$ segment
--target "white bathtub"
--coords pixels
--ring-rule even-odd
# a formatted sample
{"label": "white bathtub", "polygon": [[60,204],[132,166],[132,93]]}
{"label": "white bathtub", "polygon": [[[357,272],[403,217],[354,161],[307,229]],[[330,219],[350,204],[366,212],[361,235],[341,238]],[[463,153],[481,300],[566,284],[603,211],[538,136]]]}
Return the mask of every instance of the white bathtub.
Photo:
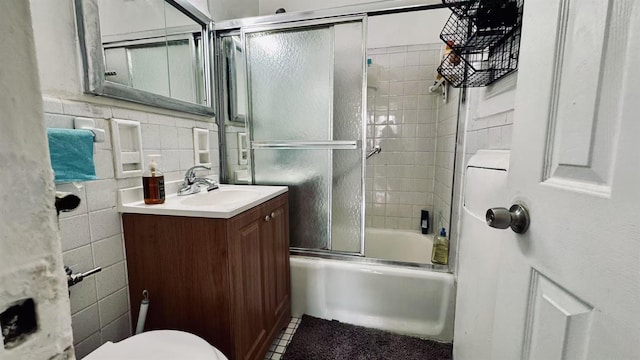
{"label": "white bathtub", "polygon": [[407,262],[427,264],[431,264],[431,255],[433,240],[433,235],[429,234],[425,235],[418,231],[371,228],[365,228],[365,257],[370,258]]}
{"label": "white bathtub", "polygon": [[428,338],[446,342],[453,342],[453,332],[455,292],[454,279],[452,274],[437,272],[428,269],[410,268],[388,265],[372,264],[298,256],[291,256],[292,300],[292,315],[296,317],[306,314],[321,318],[338,320],[342,322]]}

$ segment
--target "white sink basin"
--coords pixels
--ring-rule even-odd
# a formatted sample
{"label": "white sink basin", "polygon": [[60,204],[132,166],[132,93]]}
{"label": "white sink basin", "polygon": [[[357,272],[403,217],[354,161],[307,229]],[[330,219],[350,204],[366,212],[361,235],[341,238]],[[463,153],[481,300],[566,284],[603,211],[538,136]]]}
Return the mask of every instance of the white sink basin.
{"label": "white sink basin", "polygon": [[207,192],[184,196],[179,197],[179,202],[184,205],[197,207],[210,206],[226,206],[239,203],[250,202],[260,198],[260,192],[253,190],[221,188]]}
{"label": "white sink basin", "polygon": [[227,185],[220,185],[220,188],[209,192],[203,189],[201,193],[183,196],[176,195],[182,181],[177,181],[164,184],[167,196],[164,204],[146,205],[142,199],[142,188],[140,187],[119,190],[118,210],[122,213],[129,213],[214,218],[228,219],[262,203],[274,198],[288,191],[286,186]]}

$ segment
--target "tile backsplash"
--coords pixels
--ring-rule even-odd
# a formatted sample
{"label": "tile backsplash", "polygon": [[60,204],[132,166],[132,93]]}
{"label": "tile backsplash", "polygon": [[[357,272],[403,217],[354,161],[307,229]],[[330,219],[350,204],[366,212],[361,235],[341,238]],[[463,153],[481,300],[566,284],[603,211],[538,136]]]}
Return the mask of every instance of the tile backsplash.
{"label": "tile backsplash", "polygon": [[94,158],[98,180],[75,184],[69,183],[56,185],[57,190],[73,193],[81,198],[80,206],[74,211],[60,214],[59,224],[61,233],[64,263],[75,272],[83,272],[98,266],[102,266],[102,271],[85,279],[71,288],[70,294],[73,332],[77,358],[81,358],[107,341],[118,341],[130,335],[132,331],[131,327],[130,308],[139,304],[129,304],[126,266],[120,217],[116,207],[116,189],[141,185],[141,178],[115,179],[109,122],[110,118],[140,121],[144,154],[162,154],[160,166],[165,173],[166,181],[182,179],[186,170],[194,164],[193,140],[192,127],[209,129],[212,164],[211,174],[219,174],[218,163],[218,141],[217,126],[212,122],[196,120],[118,107],[44,97],[45,127],[73,128],[73,117],[79,116],[94,118],[97,127],[106,131],[107,137],[105,142],[95,144]]}

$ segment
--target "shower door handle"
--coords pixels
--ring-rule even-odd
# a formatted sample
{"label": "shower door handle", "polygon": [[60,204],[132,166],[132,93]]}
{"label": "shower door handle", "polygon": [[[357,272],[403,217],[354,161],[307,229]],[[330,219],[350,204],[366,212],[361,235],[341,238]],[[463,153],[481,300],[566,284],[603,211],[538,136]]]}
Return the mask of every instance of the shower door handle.
{"label": "shower door handle", "polygon": [[322,149],[345,150],[359,149],[361,145],[361,140],[340,140],[298,141],[287,140],[283,141],[251,141],[251,148],[255,150],[260,149]]}
{"label": "shower door handle", "polygon": [[502,229],[506,229],[510,227],[513,231],[520,234],[525,233],[528,229],[530,222],[529,212],[528,211],[524,204],[514,204],[509,209],[503,208],[491,208],[486,211],[486,223],[491,227]]}

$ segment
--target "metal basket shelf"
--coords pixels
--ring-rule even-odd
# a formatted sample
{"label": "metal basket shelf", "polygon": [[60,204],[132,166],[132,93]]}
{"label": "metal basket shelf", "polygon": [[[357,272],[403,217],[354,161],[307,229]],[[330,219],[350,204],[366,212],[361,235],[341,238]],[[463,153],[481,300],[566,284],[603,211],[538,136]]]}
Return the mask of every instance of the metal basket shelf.
{"label": "metal basket shelf", "polygon": [[440,39],[451,47],[457,54],[467,54],[486,50],[487,48],[496,47],[515,31],[517,27],[508,27],[504,26],[497,28],[489,28],[479,29],[472,19],[468,17],[461,17],[453,13],[449,18],[440,34]]}
{"label": "metal basket shelf", "polygon": [[524,0],[442,0],[442,3],[449,8],[452,12],[461,17],[469,17],[477,19],[480,27],[515,26],[515,22],[516,13],[521,13],[522,7]]}
{"label": "metal basket shelf", "polygon": [[481,52],[469,53],[461,55],[453,51],[448,54],[441,63],[437,70],[453,87],[480,87],[489,85],[501,78],[517,70],[518,60],[517,55],[519,51],[519,32],[517,37],[511,37],[490,52],[486,51]]}
{"label": "metal basket shelf", "polygon": [[451,11],[460,16],[467,16],[470,11],[473,11],[474,7],[477,7],[477,0],[442,0],[443,4],[447,6]]}
{"label": "metal basket shelf", "polygon": [[451,8],[453,12],[446,23],[440,35],[441,40],[445,42],[452,50],[441,63],[437,71],[454,87],[476,87],[489,85],[517,69],[518,62],[523,4],[523,0],[479,0],[467,1],[443,0],[443,3]]}

